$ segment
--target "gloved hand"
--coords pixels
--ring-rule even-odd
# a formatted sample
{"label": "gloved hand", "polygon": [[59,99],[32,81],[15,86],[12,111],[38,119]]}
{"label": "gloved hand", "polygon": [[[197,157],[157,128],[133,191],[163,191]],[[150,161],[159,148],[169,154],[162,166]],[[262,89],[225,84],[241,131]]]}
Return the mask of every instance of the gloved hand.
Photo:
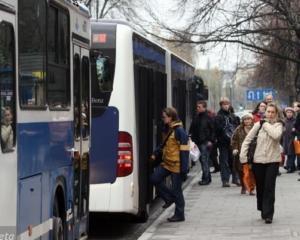
{"label": "gloved hand", "polygon": [[234,156],[237,156],[239,152],[237,149],[234,149],[232,153]]}

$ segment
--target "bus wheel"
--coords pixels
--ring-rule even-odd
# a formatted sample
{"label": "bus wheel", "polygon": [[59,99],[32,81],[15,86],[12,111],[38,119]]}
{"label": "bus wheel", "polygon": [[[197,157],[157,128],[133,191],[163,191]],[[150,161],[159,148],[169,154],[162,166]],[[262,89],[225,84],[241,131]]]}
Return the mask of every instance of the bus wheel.
{"label": "bus wheel", "polygon": [[55,240],[64,240],[64,228],[62,220],[60,216],[59,215],[59,208],[57,198],[55,201],[53,212],[53,222],[52,239]]}
{"label": "bus wheel", "polygon": [[140,210],[140,211],[135,217],[136,222],[143,223],[147,222],[148,218],[149,218],[150,210],[150,205],[148,204],[147,203],[145,209]]}

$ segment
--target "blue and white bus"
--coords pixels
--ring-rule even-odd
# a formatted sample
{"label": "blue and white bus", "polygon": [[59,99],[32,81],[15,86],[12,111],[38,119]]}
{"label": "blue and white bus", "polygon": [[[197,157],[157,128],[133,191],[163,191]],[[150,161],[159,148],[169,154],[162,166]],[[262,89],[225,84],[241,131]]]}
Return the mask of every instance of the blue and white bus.
{"label": "blue and white bus", "polygon": [[163,128],[161,118],[161,112],[164,107],[173,105],[178,108],[180,117],[187,126],[193,113],[191,104],[189,87],[194,74],[194,67],[190,64],[153,42],[134,31],[125,21],[100,21],[91,23],[92,32],[91,57],[92,97],[92,129],[90,193],[90,212],[97,214],[103,212],[117,212],[128,213],[136,216],[143,221],[147,219],[149,211],[149,205],[154,197],[153,187],[149,182],[149,176],[153,170],[150,165],[148,160],[153,150],[161,141],[161,135]]}
{"label": "blue and white bus", "polygon": [[90,38],[89,11],[75,1],[65,0],[0,0],[0,113],[1,125],[0,134],[1,138],[0,157],[0,236],[16,237],[21,240],[46,239],[78,239],[87,237],[88,198],[89,194],[89,173],[88,169],[90,138],[90,62],[89,58]]}

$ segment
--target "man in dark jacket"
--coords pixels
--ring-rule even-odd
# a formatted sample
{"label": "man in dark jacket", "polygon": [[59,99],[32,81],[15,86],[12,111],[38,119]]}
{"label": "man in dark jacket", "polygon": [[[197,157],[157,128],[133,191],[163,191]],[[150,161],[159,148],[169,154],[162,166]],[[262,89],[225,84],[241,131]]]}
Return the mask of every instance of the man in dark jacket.
{"label": "man in dark jacket", "polygon": [[219,158],[220,162],[221,177],[222,181],[223,187],[230,187],[229,182],[230,176],[232,173],[232,183],[239,185],[237,178],[237,176],[233,170],[232,165],[233,159],[230,144],[233,133],[235,129],[239,124],[237,118],[230,110],[230,102],[228,98],[222,98],[219,103],[221,108],[218,113],[215,120],[215,133],[217,138],[217,142],[220,154]]}
{"label": "man in dark jacket", "polygon": [[211,177],[209,163],[209,153],[211,148],[214,141],[214,128],[213,119],[208,115],[207,108],[207,103],[201,100],[197,102],[197,114],[193,120],[189,132],[191,138],[195,143],[198,147],[201,153],[200,161],[202,168],[202,178],[200,182],[199,180],[199,185],[208,185],[211,181]]}

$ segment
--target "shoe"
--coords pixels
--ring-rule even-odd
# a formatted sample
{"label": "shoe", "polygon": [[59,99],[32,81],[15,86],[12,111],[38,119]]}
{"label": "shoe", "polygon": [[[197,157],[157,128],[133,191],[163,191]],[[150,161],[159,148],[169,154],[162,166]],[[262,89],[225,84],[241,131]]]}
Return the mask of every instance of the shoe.
{"label": "shoe", "polygon": [[281,176],[281,172],[279,172],[278,171],[277,176]]}
{"label": "shoe", "polygon": [[222,185],[222,187],[230,187],[230,184],[228,182],[224,182]]}
{"label": "shoe", "polygon": [[291,169],[288,169],[286,173],[288,173],[289,174],[295,172]]}
{"label": "shoe", "polygon": [[164,209],[166,209],[171,206],[174,202],[173,201],[171,202],[167,202],[161,207]]}
{"label": "shoe", "polygon": [[267,224],[271,224],[272,223],[272,219],[270,218],[265,218],[265,223]]}
{"label": "shoe", "polygon": [[210,173],[217,173],[221,171],[219,169],[215,169]]}
{"label": "shoe", "polygon": [[300,181],[300,178],[297,180]]}
{"label": "shoe", "polygon": [[256,194],[252,191],[250,191],[249,195],[251,196],[255,196]]}
{"label": "shoe", "polygon": [[261,219],[264,220],[266,219],[264,218],[263,215],[261,211]]}
{"label": "shoe", "polygon": [[244,189],[242,189],[241,192],[241,194],[246,194],[246,190]]}
{"label": "shoe", "polygon": [[204,181],[202,180],[197,183],[200,185],[209,185],[210,183],[210,181]]}
{"label": "shoe", "polygon": [[185,221],[185,218],[183,217],[179,217],[174,215],[174,216],[171,217],[167,219],[169,222],[180,222]]}

